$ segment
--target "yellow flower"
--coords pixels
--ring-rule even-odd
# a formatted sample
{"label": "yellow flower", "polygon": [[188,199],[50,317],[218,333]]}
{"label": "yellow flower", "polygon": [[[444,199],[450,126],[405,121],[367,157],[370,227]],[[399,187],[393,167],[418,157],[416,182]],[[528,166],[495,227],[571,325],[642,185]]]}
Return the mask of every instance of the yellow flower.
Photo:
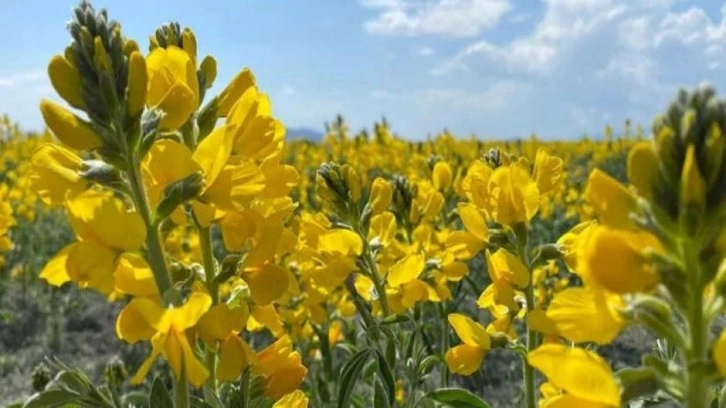
{"label": "yellow flower", "polygon": [[452,348],[447,351],[445,355],[445,359],[450,370],[455,373],[463,375],[470,375],[477,371],[481,365],[486,354],[489,350],[491,345],[490,337],[485,328],[468,317],[461,314],[449,314],[448,319],[450,324],[464,344]]}
{"label": "yellow flower", "polygon": [[160,129],[167,131],[175,130],[182,126],[199,105],[199,85],[195,65],[187,52],[175,46],[170,46],[166,48],[159,47],[154,49],[149,55],[146,61],[148,73],[148,88],[146,96],[146,106],[160,108],[165,114],[160,124]]}
{"label": "yellow flower", "polygon": [[582,251],[578,264],[581,268],[581,273],[584,280],[604,288],[609,291],[620,294],[651,291],[661,280],[655,267],[644,254],[647,249],[661,251],[661,246],[657,238],[646,232],[640,231],[636,232],[616,230],[601,226],[595,229],[590,236]]}
{"label": "yellow flower", "polygon": [[177,379],[184,375],[187,381],[196,387],[200,387],[204,382],[209,374],[205,366],[196,356],[193,349],[188,330],[194,327],[211,305],[211,298],[207,294],[200,292],[193,292],[182,306],[178,307],[167,308],[150,299],[138,297],[134,298],[120,313],[116,325],[116,329],[118,337],[130,343],[134,343],[140,340],[150,340],[152,347],[151,355],[144,361],[131,381],[134,385],[141,383],[157,358],[162,355],[171,367]]}
{"label": "yellow flower", "polygon": [[619,313],[619,309],[625,308],[625,303],[619,295],[609,293],[601,289],[586,287],[568,288],[556,294],[548,307],[546,314],[547,318],[553,322],[559,334],[566,339],[575,343],[594,342],[598,344],[608,344],[617,336],[627,323]]}
{"label": "yellow flower", "polygon": [[307,408],[309,401],[307,397],[303,392],[299,390],[295,390],[295,391],[284,396],[275,403],[271,408]]}
{"label": "yellow flower", "polygon": [[76,196],[88,188],[91,184],[80,176],[79,172],[83,166],[82,159],[70,151],[58,145],[52,144],[43,144],[32,157],[33,171],[30,176],[30,183],[42,201],[49,205],[58,205]]}
{"label": "yellow flower", "polygon": [[[517,309],[518,307],[514,300],[514,290],[526,287],[529,282],[530,277],[526,267],[515,255],[504,249],[499,249],[492,255],[487,249],[486,254],[487,265],[489,275],[492,281],[491,287],[494,304],[507,306],[511,310]],[[486,307],[484,300],[488,297],[483,294],[479,301],[479,307]]]}
{"label": "yellow flower", "polygon": [[489,182],[488,189],[491,195],[492,207],[492,219],[501,224],[511,226],[522,223],[528,224],[539,208],[540,195],[537,185],[526,168],[518,163],[497,168],[493,173]]}
{"label": "yellow flower", "polygon": [[41,112],[45,122],[48,127],[58,139],[66,145],[77,150],[92,150],[103,145],[103,140],[93,129],[91,124],[83,120],[54,102],[44,99],[40,105]]}
{"label": "yellow flower", "polygon": [[289,336],[284,336],[257,354],[257,362],[252,369],[253,374],[257,375],[261,375],[265,377],[265,395],[275,400],[282,398],[285,395],[294,391],[299,387],[307,373],[307,368],[302,365],[302,360],[300,354],[293,350],[292,342]]}
{"label": "yellow flower", "polygon": [[470,203],[460,203],[457,207],[457,211],[466,231],[454,231],[447,236],[446,243],[447,248],[458,260],[469,260],[478,254],[487,244],[489,237],[489,232],[484,217],[476,206]]}
{"label": "yellow flower", "polygon": [[[115,274],[119,261],[123,259],[117,256],[124,251],[134,251],[141,247],[145,239],[146,231],[143,222],[137,213],[127,211],[124,202],[110,195],[91,191],[87,191],[67,203],[70,222],[80,241],[68,245],[49,261],[40,273],[40,277],[53,286],[60,286],[67,281],[74,281],[82,288],[92,288],[106,295],[112,295],[116,287]],[[149,289],[138,289],[139,285],[143,286],[144,282],[137,282],[133,284],[134,290],[149,291]]]}
{"label": "yellow flower", "polygon": [[493,171],[490,167],[480,160],[476,160],[470,166],[465,177],[462,182],[462,189],[469,201],[485,212],[490,213],[492,209],[489,192],[489,182],[492,176]]}
{"label": "yellow flower", "polygon": [[562,176],[563,167],[563,163],[562,159],[551,155],[543,148],[539,148],[535,158],[533,176],[537,184],[538,189],[541,194],[545,194],[551,191],[556,187]]}
{"label": "yellow flower", "polygon": [[559,407],[569,406],[620,407],[620,389],[608,364],[600,356],[593,352],[577,348],[572,348],[558,344],[545,344],[528,354],[528,360],[529,364],[540,371],[554,387],[564,390],[568,398],[575,397],[574,403],[581,399],[591,405],[554,405]]}

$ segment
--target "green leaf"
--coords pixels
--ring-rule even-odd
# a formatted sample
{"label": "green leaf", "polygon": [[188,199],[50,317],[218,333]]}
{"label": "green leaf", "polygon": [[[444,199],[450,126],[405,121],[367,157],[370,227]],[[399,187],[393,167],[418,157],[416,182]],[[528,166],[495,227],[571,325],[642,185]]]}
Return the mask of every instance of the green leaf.
{"label": "green leaf", "polygon": [[69,391],[56,389],[52,389],[35,394],[28,399],[23,406],[23,408],[50,408],[63,407],[73,403],[77,403],[80,399],[80,395]]}
{"label": "green leaf", "polygon": [[388,403],[393,404],[395,397],[395,383],[391,367],[389,365],[385,357],[380,351],[376,349],[375,352],[377,357],[378,367],[378,372],[388,397]]}
{"label": "green leaf", "polygon": [[479,397],[467,390],[454,388],[441,388],[428,393],[426,397],[446,407],[457,408],[490,408],[490,405]]}
{"label": "green leaf", "polygon": [[178,206],[198,196],[203,187],[203,178],[201,172],[196,172],[184,178],[173,182],[166,187],[162,198],[157,206],[156,215],[156,220],[162,220],[170,216]]}
{"label": "green leaf", "polygon": [[371,350],[365,349],[360,351],[347,362],[343,368],[339,386],[337,408],[348,408],[352,392],[355,385],[360,378],[363,370],[371,355]]}
{"label": "green leaf", "polygon": [[159,376],[154,380],[149,397],[149,406],[157,408],[174,408],[173,401],[165,385]]}
{"label": "green leaf", "polygon": [[374,398],[373,408],[391,408],[391,403],[389,402],[387,393],[383,386],[381,381],[377,378],[375,381]]}

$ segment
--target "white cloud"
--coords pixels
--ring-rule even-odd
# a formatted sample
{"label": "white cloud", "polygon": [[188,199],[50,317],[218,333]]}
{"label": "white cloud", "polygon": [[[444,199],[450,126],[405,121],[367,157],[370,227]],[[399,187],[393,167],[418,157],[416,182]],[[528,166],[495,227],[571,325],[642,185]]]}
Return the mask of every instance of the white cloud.
{"label": "white cloud", "polygon": [[449,110],[465,109],[490,113],[515,105],[529,94],[530,84],[512,80],[503,80],[495,82],[481,90],[457,88],[429,88],[418,91],[413,95],[418,102],[428,106],[433,105],[440,109],[445,106]]}
{"label": "white cloud", "polygon": [[424,46],[420,47],[419,47],[416,52],[419,56],[424,56],[424,57],[428,56],[432,56],[435,52],[433,48]]}
{"label": "white cloud", "polygon": [[46,74],[42,71],[31,71],[29,72],[12,74],[10,75],[0,76],[0,87],[5,88],[14,88],[31,84],[37,84],[45,80],[46,80]]}
{"label": "white cloud", "polygon": [[289,85],[285,85],[281,88],[280,93],[281,95],[286,96],[294,95],[296,92],[295,88]]}
{"label": "white cloud", "polygon": [[476,36],[486,29],[496,26],[504,15],[513,8],[509,0],[362,0],[361,3],[366,7],[378,10],[379,14],[375,18],[364,23],[364,27],[369,33],[388,35],[404,35],[411,36],[427,34],[454,36]]}

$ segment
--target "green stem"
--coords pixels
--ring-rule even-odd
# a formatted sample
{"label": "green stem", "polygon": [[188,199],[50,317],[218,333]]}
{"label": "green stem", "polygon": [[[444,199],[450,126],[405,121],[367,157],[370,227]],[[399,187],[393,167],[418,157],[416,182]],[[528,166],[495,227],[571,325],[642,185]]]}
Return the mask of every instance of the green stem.
{"label": "green stem", "polygon": [[[449,338],[448,325],[442,323],[441,328],[441,341],[440,352],[443,357],[447,351],[449,347]],[[441,370],[441,387],[449,387],[450,373],[447,365],[443,363]],[[447,322],[446,309],[443,303],[438,305],[441,322]]]}
{"label": "green stem", "polygon": [[181,377],[177,379],[175,389],[175,408],[189,408],[190,404],[189,387],[185,377],[185,369],[182,362],[182,371],[180,376]]}
{"label": "green stem", "polygon": [[[534,372],[533,368],[528,363],[527,359],[523,358],[523,370],[525,386],[525,392],[526,408],[535,408],[536,406]],[[530,329],[529,324],[527,324],[526,327],[527,342],[526,344],[528,353],[535,349],[537,346],[536,332]],[[528,311],[532,309],[535,303],[534,290],[531,281],[525,291]]]}
{"label": "green stem", "polygon": [[687,368],[686,372],[687,388],[685,392],[688,408],[705,408],[709,405],[708,396],[708,385],[705,373],[708,357],[708,335],[707,330],[709,325],[704,318],[703,303],[703,288],[700,264],[698,260],[697,251],[698,246],[690,242],[685,242],[682,248],[685,266],[687,273],[690,278],[691,294],[688,315],[688,325],[690,337],[689,347],[685,354]]}
{"label": "green stem", "polygon": [[384,318],[389,316],[391,314],[390,309],[387,298],[383,281],[379,273],[375,260],[370,252],[370,248],[366,248],[366,258],[369,268],[370,276],[374,284],[379,300],[383,314]]}
{"label": "green stem", "polygon": [[[206,280],[206,287],[212,299],[212,305],[216,305],[219,301],[218,296],[218,286],[215,280],[216,274],[211,235],[211,229],[208,227],[199,227],[199,233],[200,245],[201,249]],[[212,390],[217,390],[216,372],[217,354],[214,350],[207,348],[205,361],[209,374],[207,381]]]}
{"label": "green stem", "polygon": [[171,277],[166,263],[165,254],[161,241],[158,226],[154,223],[151,212],[145,189],[141,180],[138,163],[134,162],[131,166],[131,169],[128,173],[134,203],[146,227],[146,242],[147,258],[160,294],[163,297],[166,292],[172,287]]}

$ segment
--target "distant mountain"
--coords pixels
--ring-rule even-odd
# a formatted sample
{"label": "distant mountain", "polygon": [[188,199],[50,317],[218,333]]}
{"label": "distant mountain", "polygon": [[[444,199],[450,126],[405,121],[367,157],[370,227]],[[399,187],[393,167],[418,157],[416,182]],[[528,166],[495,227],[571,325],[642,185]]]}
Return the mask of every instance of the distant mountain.
{"label": "distant mountain", "polygon": [[308,127],[287,127],[286,138],[289,140],[293,140],[304,139],[317,142],[322,140],[325,134],[320,130]]}

